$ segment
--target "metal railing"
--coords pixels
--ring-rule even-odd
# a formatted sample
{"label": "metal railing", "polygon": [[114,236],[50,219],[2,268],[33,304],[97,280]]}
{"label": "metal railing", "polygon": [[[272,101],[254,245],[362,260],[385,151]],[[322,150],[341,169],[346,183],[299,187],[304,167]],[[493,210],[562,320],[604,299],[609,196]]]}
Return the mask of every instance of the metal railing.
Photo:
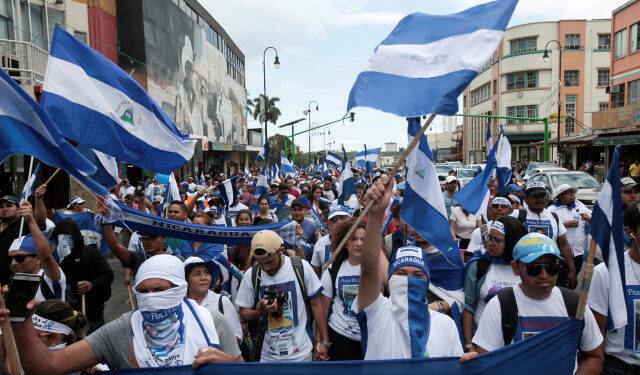
{"label": "metal railing", "polygon": [[34,86],[43,84],[47,61],[49,55],[47,51],[28,42],[6,39],[0,39],[0,66],[21,85],[27,85]]}

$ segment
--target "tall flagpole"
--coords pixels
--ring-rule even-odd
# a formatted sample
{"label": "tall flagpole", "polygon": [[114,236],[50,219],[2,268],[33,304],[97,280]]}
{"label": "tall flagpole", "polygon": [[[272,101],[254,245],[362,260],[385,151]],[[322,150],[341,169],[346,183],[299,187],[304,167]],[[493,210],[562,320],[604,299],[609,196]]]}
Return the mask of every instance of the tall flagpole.
{"label": "tall flagpole", "polygon": [[[345,245],[348,239],[349,240],[359,224],[367,214],[374,203],[373,201],[369,201],[367,205],[357,218],[355,222],[332,253],[328,261],[323,265],[322,270],[325,271],[338,255]],[[398,172],[399,168],[405,161],[409,154],[415,147],[418,143],[420,139],[424,134],[431,123],[437,114],[431,114],[427,121],[413,139],[407,148],[395,164],[393,168],[388,175],[393,176]],[[387,183],[393,183],[393,178],[390,178]]]}
{"label": "tall flagpole", "polygon": [[[27,180],[27,184],[28,184],[31,177],[33,167],[33,163],[34,159],[32,155],[30,158],[29,170]],[[24,216],[23,218],[22,216],[19,230],[19,234],[18,239],[22,236],[24,224]],[[24,201],[27,201],[29,197],[29,190],[31,189],[26,189],[25,194]],[[22,199],[19,203],[21,205],[22,203]]]}

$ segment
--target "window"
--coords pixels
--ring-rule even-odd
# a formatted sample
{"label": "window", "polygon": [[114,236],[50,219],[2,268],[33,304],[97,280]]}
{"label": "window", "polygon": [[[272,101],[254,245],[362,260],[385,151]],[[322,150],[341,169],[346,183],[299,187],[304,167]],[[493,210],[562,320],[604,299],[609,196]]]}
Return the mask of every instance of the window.
{"label": "window", "polygon": [[497,80],[493,80],[493,95],[497,95]]}
{"label": "window", "polygon": [[[625,104],[625,91],[624,84],[620,84],[612,87],[611,100],[612,104],[612,108],[616,108],[623,107]],[[612,91],[617,91],[618,92],[614,92]]]}
{"label": "window", "polygon": [[510,48],[511,54],[516,54],[533,51],[537,51],[537,36],[529,37],[510,40]]}
{"label": "window", "polygon": [[576,100],[576,96],[566,96],[565,101],[565,135],[575,132],[575,122]]}
{"label": "window", "polygon": [[640,78],[639,80],[635,80],[628,83],[628,105],[633,105],[640,104]]}
{"label": "window", "polygon": [[491,95],[490,86],[492,85],[489,83],[487,83],[482,86],[478,88],[471,91],[471,105],[474,105],[484,101],[490,99]]}
{"label": "window", "polygon": [[638,50],[640,47],[640,26],[639,28],[640,23],[636,23],[631,26],[630,31],[630,44],[629,48],[630,52],[634,52]]}
{"label": "window", "polygon": [[507,82],[506,87],[507,90],[514,90],[521,89],[538,87],[538,71],[527,71],[525,72],[521,72],[511,73],[506,75]]}
{"label": "window", "polygon": [[86,32],[79,31],[75,30],[74,32],[74,36],[84,43],[87,44],[88,44],[88,36]]}
{"label": "window", "polygon": [[597,86],[609,86],[609,78],[610,70],[608,69],[598,69],[597,74]]}
{"label": "window", "polygon": [[603,102],[604,103],[599,103],[599,111],[605,111],[609,109],[609,103]]}
{"label": "window", "polygon": [[611,48],[611,38],[610,34],[606,33],[608,34],[598,34],[598,44],[597,49],[610,50]]}
{"label": "window", "polygon": [[626,36],[627,31],[628,30],[624,29],[615,33],[614,57],[617,58],[626,55],[626,41],[627,37]]}
{"label": "window", "polygon": [[[522,106],[512,106],[506,108],[506,112],[508,117],[524,117],[537,118],[537,105],[524,105]],[[510,124],[527,123],[531,121],[525,120],[520,120],[508,119],[506,124]]]}
{"label": "window", "polygon": [[579,71],[577,70],[565,70],[564,73],[564,85],[565,87],[569,87],[578,86],[579,84]]}
{"label": "window", "polygon": [[576,50],[580,49],[580,34],[565,34],[565,50]]}

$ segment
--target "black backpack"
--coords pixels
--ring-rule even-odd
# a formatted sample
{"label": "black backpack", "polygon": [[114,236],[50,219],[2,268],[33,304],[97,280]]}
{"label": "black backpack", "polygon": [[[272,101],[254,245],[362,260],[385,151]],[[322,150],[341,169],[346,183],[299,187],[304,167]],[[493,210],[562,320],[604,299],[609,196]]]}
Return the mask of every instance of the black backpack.
{"label": "black backpack", "polygon": [[[505,346],[510,344],[515,334],[518,324],[518,310],[514,292],[512,287],[506,287],[497,292],[497,296],[500,304],[501,314],[501,324]],[[579,298],[578,294],[568,289],[562,287],[558,287],[562,294],[563,300],[569,316],[569,318],[574,318],[577,310]]]}

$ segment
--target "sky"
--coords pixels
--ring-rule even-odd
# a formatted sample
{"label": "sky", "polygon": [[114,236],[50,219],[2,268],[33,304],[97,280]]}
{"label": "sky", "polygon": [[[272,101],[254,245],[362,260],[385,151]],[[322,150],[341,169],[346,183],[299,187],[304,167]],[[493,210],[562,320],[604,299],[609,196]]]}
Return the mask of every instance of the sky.
{"label": "sky", "polygon": [[[309,122],[303,112],[308,109],[311,101],[317,101],[319,110],[315,112],[315,104],[311,104],[311,124],[323,124],[340,119],[345,115],[349,92],[356,78],[373,54],[373,50],[391,31],[402,17],[415,12],[438,14],[454,13],[487,1],[477,0],[269,0],[199,0],[227,32],[245,55],[245,75],[248,98],[254,98],[263,93],[263,55],[265,48],[272,46],[277,49],[280,62],[279,70],[274,68],[274,50],[266,51],[266,95],[279,97],[278,107],[282,113],[277,124],[282,124],[301,118],[306,119],[295,126],[296,132],[308,129]],[[400,147],[407,146],[406,119],[373,109],[360,107],[355,109],[355,122],[341,122],[325,127],[329,132],[312,131],[310,150],[339,149],[342,143],[347,151],[364,149],[363,143],[369,148],[380,147],[386,142],[397,142]],[[560,19],[595,19],[610,18],[612,10],[623,4],[628,0],[520,0],[508,26],[541,21],[556,21]],[[296,143],[306,152],[309,146],[308,133],[296,137]],[[280,129],[269,123],[268,134],[292,134],[289,127]],[[439,115],[433,122],[433,133],[440,129],[442,120]],[[262,126],[250,116],[247,127],[254,128]]]}

